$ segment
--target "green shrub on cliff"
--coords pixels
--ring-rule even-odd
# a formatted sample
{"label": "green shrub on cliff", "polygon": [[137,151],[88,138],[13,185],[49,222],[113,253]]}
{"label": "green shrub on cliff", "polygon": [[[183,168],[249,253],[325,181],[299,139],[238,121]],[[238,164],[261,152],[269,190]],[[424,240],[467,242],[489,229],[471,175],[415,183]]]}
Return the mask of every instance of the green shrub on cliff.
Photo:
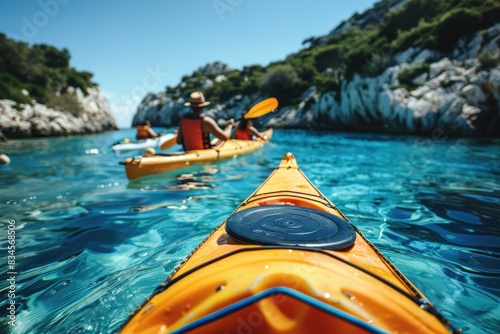
{"label": "green shrub on cliff", "polygon": [[[460,40],[467,41],[473,34],[500,22],[500,1],[494,0],[380,0],[370,9],[361,14],[356,13],[349,19],[344,21],[329,35],[321,37],[311,37],[304,40],[302,50],[289,55],[282,61],[270,64],[266,67],[256,66],[226,73],[227,81],[214,82],[212,87],[206,89],[206,94],[213,101],[223,102],[235,94],[243,94],[252,96],[273,95],[280,97],[281,105],[295,103],[309,86],[315,86],[318,92],[339,91],[343,79],[350,79],[355,73],[364,76],[377,76],[392,64],[394,55],[411,47],[436,51],[445,55],[453,50]],[[204,76],[196,71],[192,76],[186,76],[180,86],[166,90],[178,92],[186,98],[191,91],[200,89]],[[426,70],[426,63],[402,70],[399,75],[401,84],[411,87],[416,76]]]}
{"label": "green shrub on cliff", "polygon": [[298,90],[301,83],[300,79],[295,69],[290,64],[281,64],[269,68],[267,72],[261,80],[259,88],[266,95],[271,96],[275,96],[276,98],[284,103],[290,103],[299,91]]}
{"label": "green shrub on cliff", "polygon": [[429,73],[430,65],[426,63],[416,63],[403,67],[398,73],[398,80],[400,84],[410,89],[414,88],[416,86],[413,82],[415,78],[424,73]]}
{"label": "green shrub on cliff", "polygon": [[370,62],[366,65],[365,70],[366,75],[372,77],[380,75],[383,71],[392,65],[392,60],[390,55],[385,53],[383,53],[375,52],[372,56]]}
{"label": "green shrub on cliff", "polygon": [[411,0],[401,9],[390,14],[386,25],[382,26],[381,33],[392,39],[392,47],[394,51],[401,51],[409,47],[417,47],[426,48],[443,52],[451,52],[459,39],[470,37],[473,33],[499,22],[500,12],[500,3],[496,0],[455,0],[449,1],[439,0]]}
{"label": "green shrub on cliff", "polygon": [[7,98],[15,101],[19,103],[24,103],[26,104],[31,103],[31,99],[27,96],[22,93],[22,89],[18,88],[23,86],[15,77],[4,72],[0,72],[0,98]]}
{"label": "green shrub on cliff", "polygon": [[[0,99],[10,99],[20,103],[31,103],[32,98],[38,102],[44,104],[54,105],[54,101],[60,101],[65,100],[65,102],[58,102],[58,105],[64,105],[66,111],[76,114],[81,112],[73,101],[69,101],[64,92],[69,86],[81,89],[85,94],[87,88],[95,86],[91,80],[93,75],[88,72],[80,72],[70,66],[70,52],[66,49],[61,50],[45,44],[37,44],[30,47],[27,43],[14,41],[0,32]],[[29,91],[29,96],[23,95],[22,90]]]}
{"label": "green shrub on cliff", "polygon": [[482,69],[491,69],[496,67],[500,65],[500,59],[499,55],[491,52],[487,52],[485,53],[479,54],[478,59]]}
{"label": "green shrub on cliff", "polygon": [[49,94],[46,96],[46,100],[45,104],[49,107],[55,109],[67,112],[75,116],[81,115],[84,111],[80,104],[79,104],[75,95],[66,93],[59,95]]}

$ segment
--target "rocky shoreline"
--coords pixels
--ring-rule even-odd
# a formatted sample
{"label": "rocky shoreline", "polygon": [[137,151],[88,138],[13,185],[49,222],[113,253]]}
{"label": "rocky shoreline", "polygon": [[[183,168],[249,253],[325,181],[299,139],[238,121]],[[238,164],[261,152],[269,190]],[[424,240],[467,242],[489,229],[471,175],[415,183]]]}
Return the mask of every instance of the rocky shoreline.
{"label": "rocky shoreline", "polygon": [[282,127],[303,125],[316,128],[344,128],[348,130],[360,130],[413,134],[429,134],[438,129],[452,136],[499,136],[498,129],[500,125],[500,69],[482,70],[477,59],[469,59],[463,62],[444,58],[439,61],[431,64],[429,73],[415,80],[422,81],[421,85],[414,89],[400,88],[393,89],[398,83],[396,78],[401,65],[388,68],[382,75],[374,78],[365,78],[355,75],[352,80],[343,84],[339,92],[328,92],[320,95],[312,88],[298,108],[287,107],[283,117],[271,121],[269,125]]}
{"label": "rocky shoreline", "polygon": [[9,139],[13,139],[89,134],[118,129],[116,122],[110,111],[110,107],[99,88],[89,88],[86,95],[79,89],[70,88],[67,93],[75,96],[77,101],[81,108],[81,113],[74,115],[68,112],[50,108],[45,105],[34,102],[32,105],[28,104],[19,104],[10,100],[0,100],[0,135],[4,140]]}

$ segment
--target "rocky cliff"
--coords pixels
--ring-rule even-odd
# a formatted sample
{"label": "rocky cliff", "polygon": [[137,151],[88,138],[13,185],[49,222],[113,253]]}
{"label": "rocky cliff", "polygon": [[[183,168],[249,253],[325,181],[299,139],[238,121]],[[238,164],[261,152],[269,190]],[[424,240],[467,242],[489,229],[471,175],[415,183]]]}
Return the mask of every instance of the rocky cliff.
{"label": "rocky cliff", "polygon": [[[270,123],[276,126],[298,126],[302,125],[320,128],[340,128],[356,130],[369,130],[417,134],[427,134],[440,130],[450,135],[463,136],[483,135],[490,136],[500,136],[500,67],[485,68],[477,58],[481,54],[491,54],[495,57],[499,57],[500,33],[500,24],[488,29],[486,34],[478,34],[467,44],[458,46],[452,54],[453,59],[442,57],[436,52],[411,48],[396,55],[393,60],[397,65],[389,67],[379,77],[365,78],[356,74],[352,80],[343,82],[339,92],[327,92],[320,95],[313,88],[307,92],[298,108],[287,108],[285,116]],[[429,63],[428,70],[414,77],[411,82],[413,89],[400,87],[398,76],[401,71],[424,62]]]}
{"label": "rocky cliff", "polygon": [[[355,131],[372,131],[414,134],[430,134],[438,130],[452,136],[500,136],[500,68],[498,64],[500,40],[500,23],[469,38],[460,40],[453,52],[445,54],[425,49],[410,48],[393,56],[389,67],[378,76],[366,77],[355,74],[351,79],[342,81],[339,89],[334,91],[318,92],[314,86],[303,93],[300,104],[281,106],[281,114],[269,122],[268,126],[283,127],[350,130]],[[177,126],[180,115],[187,110],[183,105],[186,94],[182,94],[175,99],[165,93],[147,95],[140,105],[133,121],[133,126],[148,118],[155,126]],[[239,117],[249,104],[251,97],[237,95],[222,104],[213,105],[206,111],[208,115],[217,118]],[[403,85],[403,73],[417,73],[412,77],[405,76]],[[493,61],[488,65],[482,55]],[[217,77],[224,81],[224,72]]]}
{"label": "rocky cliff", "polygon": [[79,106],[79,111],[71,113],[63,110],[57,110],[35,102],[32,104],[19,104],[10,100],[0,100],[0,132],[7,138],[22,138],[56,136],[97,133],[109,130],[118,129],[115,120],[111,114],[110,108],[101,91],[97,88],[88,88],[86,95],[79,88],[75,89],[70,87],[66,93],[74,97]]}

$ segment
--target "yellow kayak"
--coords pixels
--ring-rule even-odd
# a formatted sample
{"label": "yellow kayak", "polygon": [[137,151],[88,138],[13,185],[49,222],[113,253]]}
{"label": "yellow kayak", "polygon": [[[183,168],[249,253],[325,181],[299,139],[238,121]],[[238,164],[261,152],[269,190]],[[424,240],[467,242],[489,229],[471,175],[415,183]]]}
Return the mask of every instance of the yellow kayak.
{"label": "yellow kayak", "polygon": [[273,129],[262,132],[262,136],[267,136],[267,140],[262,140],[259,138],[256,140],[245,140],[231,139],[222,143],[221,145],[210,149],[188,151],[180,154],[175,154],[157,155],[149,157],[141,157],[128,158],[121,164],[124,164],[127,177],[130,181],[144,176],[156,174],[200,164],[232,158],[255,151],[265,145],[272,137]]}
{"label": "yellow kayak", "polygon": [[361,233],[307,178],[299,168],[293,155],[287,152],[278,167],[259,188],[237,207],[235,211],[180,263],[170,276],[156,290],[153,294],[130,318],[120,333],[374,333],[459,333],[405,276],[378,251]]}

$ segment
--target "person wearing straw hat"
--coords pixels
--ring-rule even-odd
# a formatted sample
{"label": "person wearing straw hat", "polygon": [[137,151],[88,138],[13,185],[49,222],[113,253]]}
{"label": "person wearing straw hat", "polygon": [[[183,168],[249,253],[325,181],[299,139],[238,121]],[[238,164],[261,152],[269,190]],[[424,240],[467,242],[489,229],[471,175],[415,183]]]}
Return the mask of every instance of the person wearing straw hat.
{"label": "person wearing straw hat", "polygon": [[190,96],[190,100],[184,104],[192,108],[190,113],[182,117],[177,135],[177,144],[183,145],[185,151],[211,148],[210,139],[210,134],[222,141],[230,140],[232,128],[234,124],[234,119],[227,121],[225,129],[223,131],[212,118],[203,114],[204,107],[210,104],[210,102],[205,100],[204,94],[200,91],[195,91]]}

